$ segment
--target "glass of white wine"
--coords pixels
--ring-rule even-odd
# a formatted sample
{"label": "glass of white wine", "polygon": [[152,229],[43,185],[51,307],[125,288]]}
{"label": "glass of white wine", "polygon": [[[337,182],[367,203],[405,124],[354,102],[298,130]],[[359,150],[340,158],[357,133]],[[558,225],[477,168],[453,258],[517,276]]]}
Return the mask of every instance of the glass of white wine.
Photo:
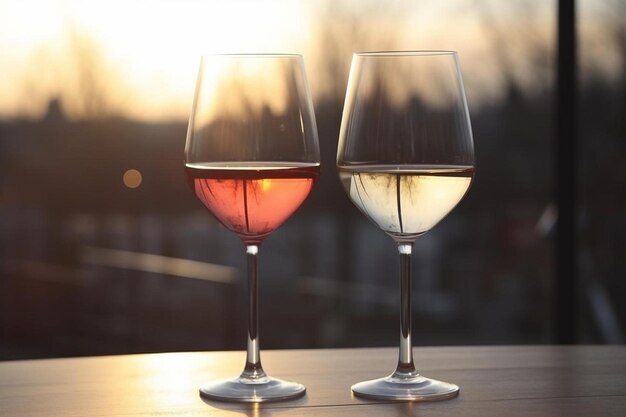
{"label": "glass of white wine", "polygon": [[471,128],[458,55],[455,51],[397,51],[354,53],[348,84],[338,145],[337,166],[341,182],[350,199],[365,216],[395,240],[398,247],[401,270],[401,307],[399,359],[396,370],[387,377],[358,383],[352,386],[354,395],[374,399],[424,401],[452,398],[460,392],[457,385],[427,378],[419,374],[413,363],[411,332],[411,254],[414,241],[442,220],[460,201],[469,189],[474,177],[474,152]]}

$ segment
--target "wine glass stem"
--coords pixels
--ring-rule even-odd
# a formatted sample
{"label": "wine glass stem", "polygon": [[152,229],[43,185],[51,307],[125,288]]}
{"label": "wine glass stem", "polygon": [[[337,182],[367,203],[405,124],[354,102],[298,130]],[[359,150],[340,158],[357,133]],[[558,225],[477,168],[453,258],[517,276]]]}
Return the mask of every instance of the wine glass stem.
{"label": "wine glass stem", "polygon": [[247,258],[248,278],[248,327],[247,350],[246,366],[242,374],[242,378],[253,379],[263,378],[266,376],[262,368],[260,357],[260,352],[258,326],[258,290],[257,267],[257,260],[258,246],[254,245],[246,245]]}
{"label": "wine glass stem", "polygon": [[398,243],[398,250],[400,255],[401,277],[401,300],[400,323],[400,338],[399,359],[396,371],[395,372],[396,376],[407,375],[414,375],[416,371],[413,361],[412,349],[411,326],[411,263],[412,243]]}

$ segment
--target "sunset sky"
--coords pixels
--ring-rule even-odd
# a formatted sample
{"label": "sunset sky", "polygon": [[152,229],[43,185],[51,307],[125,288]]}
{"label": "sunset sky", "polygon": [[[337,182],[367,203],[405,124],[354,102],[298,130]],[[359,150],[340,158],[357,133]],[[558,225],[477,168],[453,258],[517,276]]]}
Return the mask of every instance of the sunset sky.
{"label": "sunset sky", "polygon": [[[0,0],[0,69],[0,118],[21,117],[41,117],[51,97],[59,97],[69,115],[75,117],[89,116],[100,110],[142,120],[185,119],[189,111],[200,54],[223,52],[286,52],[303,53],[314,97],[318,98],[329,93],[327,57],[333,52],[341,54],[338,78],[344,84],[352,52],[357,50],[396,49],[456,49],[460,52],[470,104],[478,105],[500,95],[505,77],[500,66],[503,57],[493,53],[496,47],[507,49],[505,59],[521,85],[539,90],[551,81],[551,50],[554,40],[555,2],[532,1],[515,3],[490,1],[450,0],[435,2],[392,1],[382,2],[352,0],[311,2],[282,0],[244,1],[67,0]],[[529,41],[546,46],[543,74],[528,66]],[[587,1],[582,9],[593,14],[595,2]],[[338,35],[330,42],[323,36],[330,33]],[[498,34],[508,36],[497,44]],[[612,72],[610,58],[607,71]]]}

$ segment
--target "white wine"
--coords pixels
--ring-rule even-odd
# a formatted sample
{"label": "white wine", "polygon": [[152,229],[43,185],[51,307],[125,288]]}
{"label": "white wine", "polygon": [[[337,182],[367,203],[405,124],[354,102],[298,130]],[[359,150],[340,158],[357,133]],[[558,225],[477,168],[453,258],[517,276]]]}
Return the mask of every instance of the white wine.
{"label": "white wine", "polygon": [[419,165],[413,166],[359,165],[357,166],[343,166],[338,169],[342,185],[355,205],[371,220],[387,233],[400,240],[411,240],[429,230],[449,213],[463,197],[469,188],[474,177],[474,168],[470,166],[431,166]]}

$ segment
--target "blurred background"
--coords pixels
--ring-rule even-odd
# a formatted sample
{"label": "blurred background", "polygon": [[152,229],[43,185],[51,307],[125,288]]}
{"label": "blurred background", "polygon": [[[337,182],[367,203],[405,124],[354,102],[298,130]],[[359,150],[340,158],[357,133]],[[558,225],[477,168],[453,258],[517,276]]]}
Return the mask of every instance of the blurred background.
{"label": "blurred background", "polygon": [[[341,189],[334,167],[341,112],[353,50],[458,49],[472,118],[478,172],[470,193],[450,215],[416,243],[414,254],[414,341],[416,345],[533,344],[554,342],[555,258],[555,114],[557,1],[536,0],[346,1],[64,1],[0,0],[0,350],[0,360],[47,357],[190,350],[244,349],[246,326],[245,250],[238,238],[215,221],[187,187],[183,167],[183,150],[199,57],[202,52],[291,52],[304,54],[314,100],[322,152],[322,177],[302,208],[262,245],[260,261],[260,319],[262,348],[297,348],[395,346],[398,338],[399,266],[394,242],[356,211]],[[578,79],[577,158],[576,279],[576,343],[623,343],[626,330],[626,168],[626,3],[622,0],[581,0],[577,1]]]}

